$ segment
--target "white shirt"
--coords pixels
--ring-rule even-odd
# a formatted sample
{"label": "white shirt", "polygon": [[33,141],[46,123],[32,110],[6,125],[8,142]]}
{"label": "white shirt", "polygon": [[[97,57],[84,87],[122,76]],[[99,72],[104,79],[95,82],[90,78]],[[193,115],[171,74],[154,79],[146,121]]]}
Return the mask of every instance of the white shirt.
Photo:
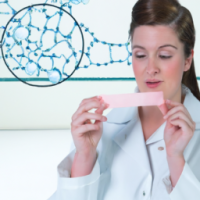
{"label": "white shirt", "polygon": [[[184,104],[196,124],[196,128],[193,136],[186,148],[184,152],[185,165],[182,173],[174,189],[171,192],[171,185],[169,181],[169,177],[170,173],[167,161],[164,137],[164,130],[166,123],[162,124],[145,143],[144,137],[137,107],[123,108],[114,108],[107,116],[107,121],[103,123],[103,133],[101,138],[97,147],[97,159],[93,169],[89,175],[81,177],[70,178],[71,168],[76,150],[74,144],[72,144],[71,151],[63,161],[58,165],[58,186],[56,191],[49,200],[122,200],[120,199],[131,200],[186,200],[190,199],[195,200],[199,200],[200,194],[200,172],[199,168],[200,164],[200,119],[199,115],[200,111],[200,102],[196,99],[188,88],[185,88],[186,94]],[[165,148],[160,152],[160,147]],[[135,91],[137,92],[137,87]]]}

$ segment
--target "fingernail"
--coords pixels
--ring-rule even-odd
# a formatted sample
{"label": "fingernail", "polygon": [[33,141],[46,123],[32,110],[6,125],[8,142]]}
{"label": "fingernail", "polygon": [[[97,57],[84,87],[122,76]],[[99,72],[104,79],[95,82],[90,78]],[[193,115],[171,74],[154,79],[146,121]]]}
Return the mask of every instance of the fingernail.
{"label": "fingernail", "polygon": [[101,120],[106,121],[107,121],[107,118],[106,117],[102,117],[104,118]]}
{"label": "fingernail", "polygon": [[103,98],[101,96],[97,96],[98,100],[99,99]]}

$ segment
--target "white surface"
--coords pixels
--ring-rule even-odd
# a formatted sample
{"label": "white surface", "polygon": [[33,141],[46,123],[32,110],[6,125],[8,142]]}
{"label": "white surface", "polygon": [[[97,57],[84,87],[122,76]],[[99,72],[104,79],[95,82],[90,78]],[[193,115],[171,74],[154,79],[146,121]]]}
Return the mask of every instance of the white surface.
{"label": "white surface", "polygon": [[[20,82],[13,84],[12,82],[6,83],[0,83],[0,129],[70,129],[71,119],[73,113],[75,113],[83,99],[88,98],[102,94],[132,93],[134,90],[136,82],[130,81],[125,82],[119,81],[107,82],[109,81],[97,82],[93,82],[87,81],[81,82],[66,82],[62,84],[52,87],[48,88],[41,88],[31,87],[24,84]],[[105,116],[112,109],[108,109],[104,113]]]}
{"label": "white surface", "polygon": [[64,158],[68,153],[72,139],[70,130],[47,130],[43,131],[0,131],[0,170],[0,200],[45,200],[49,198],[53,193],[56,189],[57,185],[57,166]]}

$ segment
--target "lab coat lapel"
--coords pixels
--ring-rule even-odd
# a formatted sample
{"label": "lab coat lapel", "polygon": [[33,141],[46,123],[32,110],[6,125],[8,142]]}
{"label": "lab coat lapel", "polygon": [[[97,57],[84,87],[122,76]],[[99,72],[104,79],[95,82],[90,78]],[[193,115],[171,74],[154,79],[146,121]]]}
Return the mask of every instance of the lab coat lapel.
{"label": "lab coat lapel", "polygon": [[[139,117],[137,116],[136,117],[131,119],[124,128],[115,134],[113,138],[114,142],[116,142],[122,150],[128,154],[134,161],[136,163],[140,165],[142,170],[142,168],[145,169],[148,174],[151,173],[150,164],[148,156],[145,142]],[[137,115],[137,107],[135,107],[135,108],[133,111],[134,115]]]}
{"label": "lab coat lapel", "polygon": [[[148,156],[145,142],[139,117],[138,112],[138,107],[119,107],[121,108],[116,108],[111,111],[107,116],[107,123],[125,124],[124,128],[122,129],[119,128],[119,131],[116,131],[113,137],[113,141],[125,152],[133,159],[134,163],[141,165],[141,169],[143,168],[148,174],[152,172],[151,171]],[[138,87],[136,87],[134,92],[138,92]]]}
{"label": "lab coat lapel", "polygon": [[187,95],[186,96],[184,101],[184,105],[187,109],[191,116],[193,120],[196,124],[195,130],[199,130],[200,128],[200,116],[199,118],[200,112],[200,102],[193,94],[188,87],[187,87],[183,85],[183,88]]}

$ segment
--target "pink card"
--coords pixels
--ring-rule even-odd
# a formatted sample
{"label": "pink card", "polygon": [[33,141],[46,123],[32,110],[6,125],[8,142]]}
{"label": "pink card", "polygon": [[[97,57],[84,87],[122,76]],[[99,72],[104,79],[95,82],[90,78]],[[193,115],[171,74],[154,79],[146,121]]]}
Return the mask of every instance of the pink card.
{"label": "pink card", "polygon": [[102,97],[102,99],[104,102],[109,104],[109,107],[107,108],[125,107],[142,106],[155,106],[155,105],[159,106],[163,104],[164,104],[163,92],[161,91],[157,92],[153,92],[137,93],[122,94],[106,95],[98,95]]}

